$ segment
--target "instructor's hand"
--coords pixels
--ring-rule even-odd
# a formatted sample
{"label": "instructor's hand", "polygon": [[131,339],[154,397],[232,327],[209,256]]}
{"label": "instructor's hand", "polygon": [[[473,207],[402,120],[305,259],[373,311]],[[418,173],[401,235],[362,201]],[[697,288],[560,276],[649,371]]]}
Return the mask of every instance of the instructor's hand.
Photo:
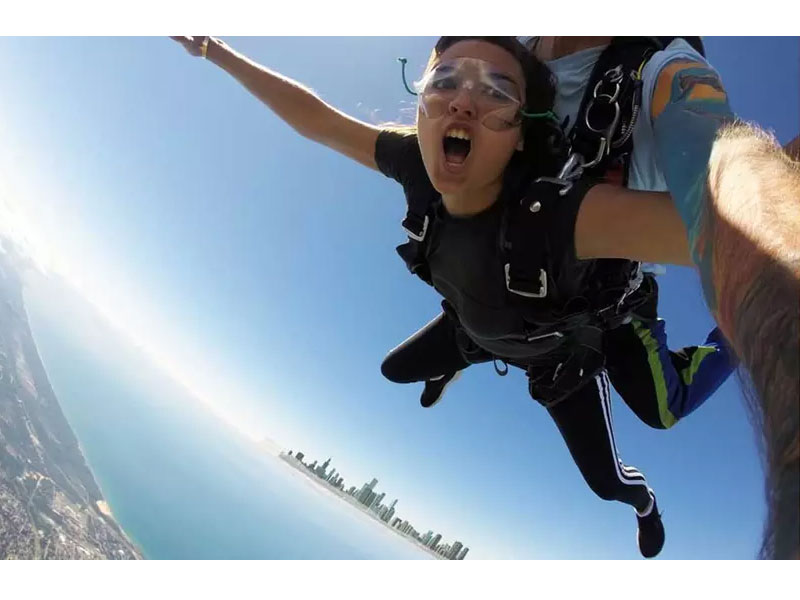
{"label": "instructor's hand", "polygon": [[204,40],[210,36],[170,36],[171,39],[181,44],[185,48],[187,52],[193,56],[199,57],[202,56],[202,48]]}

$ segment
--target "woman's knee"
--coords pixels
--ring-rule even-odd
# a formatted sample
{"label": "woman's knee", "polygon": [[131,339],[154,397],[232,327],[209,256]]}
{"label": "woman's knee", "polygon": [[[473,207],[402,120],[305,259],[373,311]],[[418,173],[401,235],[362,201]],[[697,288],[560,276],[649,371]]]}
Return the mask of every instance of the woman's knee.
{"label": "woman's knee", "polygon": [[408,374],[404,372],[402,361],[398,360],[396,353],[390,352],[384,359],[381,365],[381,374],[387,379],[395,383],[406,383],[410,382],[407,376]]}

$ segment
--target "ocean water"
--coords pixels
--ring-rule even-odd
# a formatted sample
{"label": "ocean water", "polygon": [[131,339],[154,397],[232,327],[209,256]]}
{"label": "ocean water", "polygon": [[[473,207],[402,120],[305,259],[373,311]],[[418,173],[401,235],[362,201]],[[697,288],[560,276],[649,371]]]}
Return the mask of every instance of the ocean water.
{"label": "ocean water", "polygon": [[36,343],[58,400],[80,443],[90,467],[120,525],[148,559],[430,559],[426,553],[317,486],[278,459],[231,431],[124,343],[109,330],[95,329],[89,336],[75,335],[76,323],[65,321],[63,312],[51,311],[46,302],[28,302],[28,312]]}

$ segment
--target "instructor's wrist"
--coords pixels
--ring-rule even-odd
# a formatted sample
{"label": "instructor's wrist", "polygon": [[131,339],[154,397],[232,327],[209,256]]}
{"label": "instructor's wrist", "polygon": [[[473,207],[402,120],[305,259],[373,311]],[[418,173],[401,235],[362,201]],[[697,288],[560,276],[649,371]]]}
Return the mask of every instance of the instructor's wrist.
{"label": "instructor's wrist", "polygon": [[205,51],[204,58],[216,64],[220,58],[228,48],[222,41],[216,38],[209,36],[205,45]]}

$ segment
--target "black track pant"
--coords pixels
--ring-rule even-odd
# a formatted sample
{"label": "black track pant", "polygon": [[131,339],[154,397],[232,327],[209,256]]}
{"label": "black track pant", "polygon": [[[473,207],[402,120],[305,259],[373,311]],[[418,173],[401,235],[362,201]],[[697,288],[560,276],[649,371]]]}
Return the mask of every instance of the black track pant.
{"label": "black track pant", "polygon": [[[459,342],[463,344],[464,340],[456,339],[460,334],[450,318],[445,313],[441,313],[409,338],[388,353],[381,366],[382,375],[391,381],[397,383],[409,383],[429,380],[464,369],[471,364],[459,348]],[[485,362],[480,359],[471,362]],[[487,361],[491,359],[487,354]]]}
{"label": "black track pant", "polygon": [[547,410],[560,431],[576,464],[587,483],[597,496],[605,500],[617,500],[644,511],[649,503],[648,487],[644,477],[636,468],[623,464],[617,452],[612,423],[610,385],[606,373],[602,372],[566,399]]}
{"label": "black track pant", "polygon": [[[631,505],[642,511],[650,504],[646,481],[639,471],[622,463],[618,458],[611,419],[611,399],[608,378],[603,372],[559,404],[548,410],[560,431],[576,464],[590,488],[602,499],[617,500]],[[463,335],[446,314],[441,314],[387,355],[381,367],[383,375],[393,382],[406,383],[423,381],[466,368],[470,363],[491,361],[492,355],[467,346],[466,353],[459,349],[456,336]]]}

